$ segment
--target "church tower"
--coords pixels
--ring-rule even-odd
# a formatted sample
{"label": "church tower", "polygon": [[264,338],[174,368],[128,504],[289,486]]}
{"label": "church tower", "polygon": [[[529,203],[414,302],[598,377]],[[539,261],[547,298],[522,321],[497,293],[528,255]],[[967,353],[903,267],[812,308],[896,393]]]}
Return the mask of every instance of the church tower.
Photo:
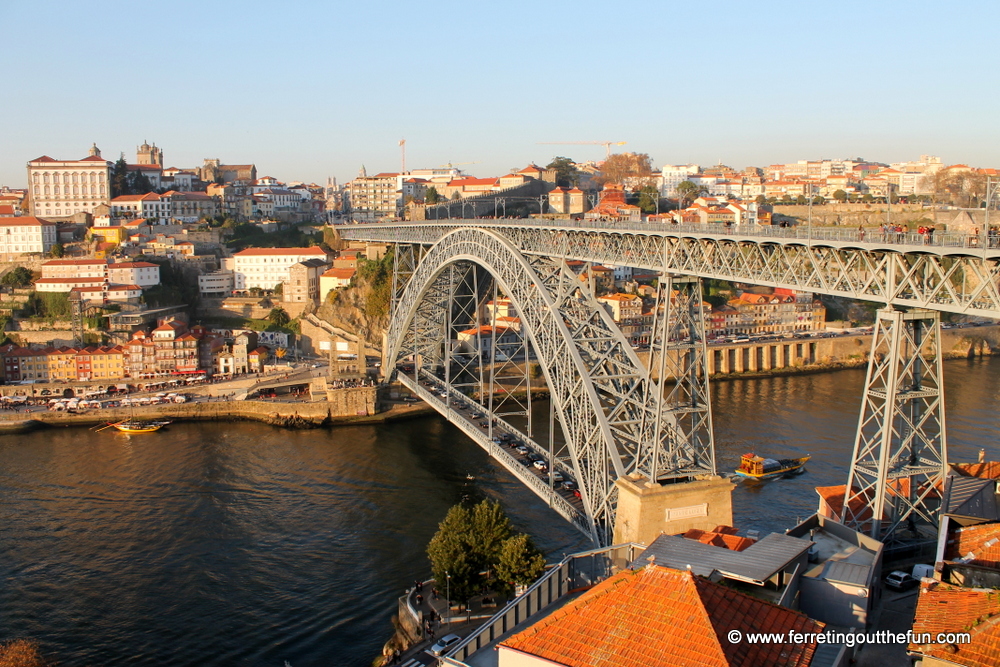
{"label": "church tower", "polygon": [[142,165],[154,165],[163,166],[163,159],[162,150],[156,147],[154,143],[151,147],[145,140],[142,145],[137,148],[137,164]]}

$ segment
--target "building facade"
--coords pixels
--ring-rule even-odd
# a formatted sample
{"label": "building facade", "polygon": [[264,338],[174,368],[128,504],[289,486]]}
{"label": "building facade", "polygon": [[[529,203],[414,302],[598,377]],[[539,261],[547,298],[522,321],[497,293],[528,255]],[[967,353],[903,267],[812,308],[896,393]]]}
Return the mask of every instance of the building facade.
{"label": "building facade", "polygon": [[28,162],[27,169],[31,215],[45,217],[62,217],[84,212],[92,214],[97,206],[108,204],[110,195],[110,179],[112,163],[102,158],[95,144],[91,149],[89,156],[80,160],[57,160],[45,155]]}

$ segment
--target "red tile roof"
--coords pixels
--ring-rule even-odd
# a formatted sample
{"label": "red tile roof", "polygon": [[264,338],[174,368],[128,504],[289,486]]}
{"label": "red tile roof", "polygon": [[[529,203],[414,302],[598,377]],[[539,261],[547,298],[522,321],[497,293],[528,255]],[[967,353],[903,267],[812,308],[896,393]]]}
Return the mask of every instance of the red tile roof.
{"label": "red tile roof", "polygon": [[972,635],[970,643],[940,644],[930,643],[909,645],[908,650],[941,659],[949,664],[964,665],[968,667],[994,667],[1000,664],[1000,592],[994,590],[963,588],[939,582],[931,584],[922,584],[918,598],[912,629],[915,634],[930,633],[932,640],[939,633],[968,632]]}
{"label": "red tile roof", "polygon": [[987,567],[1000,568],[1000,524],[992,523],[961,527],[951,532],[948,538],[945,551],[945,559],[950,560],[962,559],[967,563]]}
{"label": "red tile roof", "polygon": [[56,223],[31,216],[24,216],[0,221],[0,226],[54,226]]}
{"label": "red tile roof", "polygon": [[124,263],[116,263],[108,265],[108,269],[142,268],[147,268],[156,267],[159,265],[148,262],[126,262]]}
{"label": "red tile roof", "polygon": [[356,273],[356,269],[346,268],[331,268],[323,273],[321,277],[329,277],[341,279],[352,279]]}
{"label": "red tile roof", "polygon": [[738,629],[744,632],[785,633],[791,630],[802,632],[821,632],[824,626],[801,613],[754,598],[686,572],[653,565],[636,571],[628,570],[615,575],[528,628],[502,642],[501,646],[570,667],[593,667],[624,664],[652,667],[721,667],[763,665],[786,667],[806,667],[812,658],[817,644],[768,644],[730,643],[725,635],[731,630]]}
{"label": "red tile roof", "polygon": [[980,463],[972,463],[952,464],[952,468],[961,475],[971,477],[975,477],[983,479],[1000,479],[1000,462],[996,461],[985,461]]}
{"label": "red tile roof", "polygon": [[42,266],[73,266],[96,265],[106,265],[108,261],[101,259],[57,259],[44,262]]}
{"label": "red tile roof", "polygon": [[257,256],[280,255],[313,255],[326,257],[327,253],[323,249],[318,246],[304,248],[300,247],[296,248],[248,248],[234,254],[234,256]]}

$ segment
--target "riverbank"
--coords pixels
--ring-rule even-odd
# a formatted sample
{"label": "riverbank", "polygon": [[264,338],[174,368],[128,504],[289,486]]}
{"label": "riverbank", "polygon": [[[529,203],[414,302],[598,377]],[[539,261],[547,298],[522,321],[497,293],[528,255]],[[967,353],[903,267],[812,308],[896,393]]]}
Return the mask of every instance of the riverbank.
{"label": "riverbank", "polygon": [[348,415],[333,415],[329,402],[297,403],[251,401],[246,401],[173,404],[93,410],[82,413],[46,411],[33,412],[28,416],[13,413],[0,415],[0,435],[26,432],[47,427],[89,427],[132,419],[140,420],[203,421],[254,421],[287,428],[318,428],[335,426],[386,423],[419,417],[433,412],[433,408],[423,403],[412,405],[393,405],[389,409],[372,414]]}

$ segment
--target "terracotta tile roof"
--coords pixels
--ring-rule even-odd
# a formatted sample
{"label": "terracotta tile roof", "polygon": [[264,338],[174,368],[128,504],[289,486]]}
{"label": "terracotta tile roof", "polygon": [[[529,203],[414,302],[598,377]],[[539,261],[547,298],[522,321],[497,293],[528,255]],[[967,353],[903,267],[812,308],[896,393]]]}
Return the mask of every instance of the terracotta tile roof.
{"label": "terracotta tile roof", "polygon": [[961,560],[969,564],[995,568],[1000,568],[1000,524],[989,523],[957,528],[951,532],[947,541],[944,557],[948,560]]}
{"label": "terracotta tile roof", "polygon": [[323,273],[320,277],[330,277],[340,279],[352,279],[356,273],[356,269],[344,268],[331,268]]}
{"label": "terracotta tile roof", "polygon": [[296,248],[249,248],[234,254],[235,257],[250,256],[289,255],[314,255],[326,257],[327,253],[323,249],[318,246],[304,248],[300,247]]}
{"label": "terracotta tile roof", "polygon": [[722,547],[734,551],[742,551],[755,544],[755,540],[736,535],[736,529],[729,526],[718,526],[712,531],[705,531],[698,529],[691,529],[683,534],[684,538],[695,540],[705,544]]}
{"label": "terracotta tile roof", "polygon": [[102,157],[98,155],[92,155],[77,161],[81,162],[86,161],[91,161],[98,162],[96,161],[105,162],[109,162]]}
{"label": "terracotta tile roof", "polygon": [[952,464],[952,468],[958,473],[963,476],[974,477],[985,479],[1000,479],[1000,461],[986,461],[979,463],[972,463]]}
{"label": "terracotta tile roof", "polygon": [[109,269],[145,268],[149,268],[158,267],[158,265],[150,262],[126,262],[124,263],[115,263],[108,266]]}
{"label": "terracotta tile roof", "polygon": [[721,667],[762,665],[806,667],[812,658],[817,644],[730,644],[725,635],[734,628],[745,632],[786,633],[790,630],[802,632],[821,632],[824,626],[801,613],[754,598],[686,572],[658,566],[650,566],[639,570],[620,572],[527,629],[505,640],[500,646],[542,658],[567,667],[595,667],[616,664],[642,665],[646,667]]}
{"label": "terracotta tile roof", "polygon": [[55,162],[57,161],[47,155],[43,155],[38,158],[28,161],[33,163],[36,162]]}
{"label": "terracotta tile roof", "polygon": [[922,584],[918,598],[913,624],[913,634],[931,633],[932,638],[939,633],[956,632],[968,632],[972,635],[970,643],[942,644],[910,644],[908,650],[928,656],[936,657],[951,664],[959,664],[968,667],[994,667],[1000,663],[1000,592],[994,590],[962,588],[939,582],[931,584]]}
{"label": "terracotta tile roof", "polygon": [[106,265],[108,261],[101,259],[57,259],[44,262],[42,266],[73,266],[96,265]]}
{"label": "terracotta tile roof", "polygon": [[23,216],[0,221],[0,226],[54,226],[56,223],[31,216]]}

